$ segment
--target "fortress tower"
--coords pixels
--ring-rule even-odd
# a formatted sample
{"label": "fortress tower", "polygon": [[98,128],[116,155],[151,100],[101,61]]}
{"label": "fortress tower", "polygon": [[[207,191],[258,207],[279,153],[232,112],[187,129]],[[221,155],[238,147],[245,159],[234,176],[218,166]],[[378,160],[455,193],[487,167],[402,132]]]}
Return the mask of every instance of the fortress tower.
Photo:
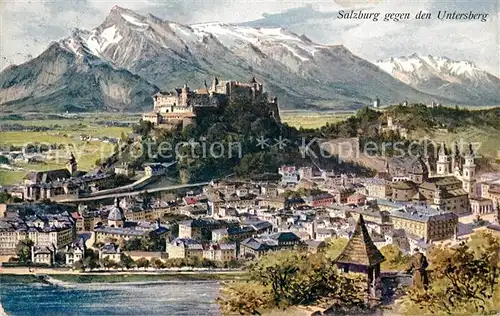
{"label": "fortress tower", "polygon": [[181,92],[181,100],[180,105],[185,107],[189,106],[189,91],[190,93],[189,87],[185,84],[182,89]]}

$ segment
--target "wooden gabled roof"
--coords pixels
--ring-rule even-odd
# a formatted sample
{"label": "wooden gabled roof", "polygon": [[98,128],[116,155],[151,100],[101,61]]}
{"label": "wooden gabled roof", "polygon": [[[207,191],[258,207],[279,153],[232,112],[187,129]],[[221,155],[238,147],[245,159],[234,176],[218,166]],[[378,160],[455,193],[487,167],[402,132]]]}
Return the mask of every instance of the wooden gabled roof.
{"label": "wooden gabled roof", "polygon": [[352,264],[367,266],[374,266],[386,260],[385,259],[381,252],[377,249],[370,236],[367,229],[362,215],[360,215],[354,232],[347,244],[339,256],[333,261],[337,263]]}

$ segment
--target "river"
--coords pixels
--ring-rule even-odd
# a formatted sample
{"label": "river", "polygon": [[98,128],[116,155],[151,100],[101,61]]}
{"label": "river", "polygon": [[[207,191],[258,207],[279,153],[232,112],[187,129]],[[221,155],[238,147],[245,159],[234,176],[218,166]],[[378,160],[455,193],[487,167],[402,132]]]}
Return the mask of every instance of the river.
{"label": "river", "polygon": [[34,316],[39,315],[154,315],[219,315],[218,305],[214,302],[218,294],[219,286],[218,281],[170,281],[148,282],[100,283],[69,283],[63,282],[59,286],[18,281],[13,278],[1,279],[0,292],[0,312],[2,307],[6,314],[15,316],[22,315]]}

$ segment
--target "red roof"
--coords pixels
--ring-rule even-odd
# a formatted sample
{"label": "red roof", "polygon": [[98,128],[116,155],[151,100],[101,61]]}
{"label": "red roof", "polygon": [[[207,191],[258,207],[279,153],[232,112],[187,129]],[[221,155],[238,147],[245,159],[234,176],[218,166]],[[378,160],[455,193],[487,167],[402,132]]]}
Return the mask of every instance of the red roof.
{"label": "red roof", "polygon": [[196,198],[192,197],[184,197],[184,202],[188,205],[192,205],[197,203],[197,202]]}
{"label": "red roof", "polygon": [[72,212],[71,214],[72,218],[76,220],[78,219],[82,219],[82,216],[77,212]]}

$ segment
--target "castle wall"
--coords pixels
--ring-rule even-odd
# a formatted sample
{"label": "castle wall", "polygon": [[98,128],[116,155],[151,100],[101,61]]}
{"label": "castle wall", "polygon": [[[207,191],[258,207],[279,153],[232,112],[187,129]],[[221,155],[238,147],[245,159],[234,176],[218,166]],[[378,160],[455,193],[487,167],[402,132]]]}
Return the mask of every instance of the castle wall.
{"label": "castle wall", "polygon": [[[185,126],[196,123],[196,116],[202,116],[211,114],[221,112],[227,102],[227,98],[232,94],[238,92],[248,96],[253,99],[262,95],[263,91],[263,85],[256,82],[254,78],[250,83],[246,83],[234,81],[224,81],[220,82],[214,77],[209,93],[209,95],[207,89],[202,89],[203,93],[198,94],[191,91],[186,85],[175,93],[163,94],[158,94],[154,96],[154,113],[148,113],[143,115],[143,120],[148,121],[157,127],[171,129],[180,125]],[[276,120],[280,121],[279,111],[277,102],[271,102],[270,107],[270,113]]]}
{"label": "castle wall", "polygon": [[154,97],[154,109],[158,109],[162,107],[169,107],[177,105],[179,105],[181,102],[180,98],[177,96],[172,96],[174,95],[170,96],[160,96]]}

